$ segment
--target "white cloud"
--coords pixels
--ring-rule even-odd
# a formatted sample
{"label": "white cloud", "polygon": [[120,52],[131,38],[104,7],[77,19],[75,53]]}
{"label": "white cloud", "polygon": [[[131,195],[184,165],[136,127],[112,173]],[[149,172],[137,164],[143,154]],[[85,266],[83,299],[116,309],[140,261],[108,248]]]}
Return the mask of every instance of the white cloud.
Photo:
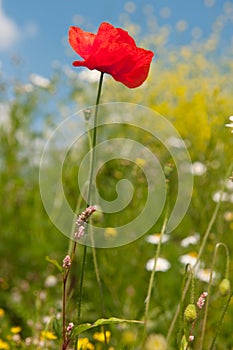
{"label": "white cloud", "polygon": [[20,31],[16,23],[11,18],[6,15],[3,9],[2,2],[2,0],[0,0],[0,47],[0,51],[6,51],[10,49],[20,38]]}

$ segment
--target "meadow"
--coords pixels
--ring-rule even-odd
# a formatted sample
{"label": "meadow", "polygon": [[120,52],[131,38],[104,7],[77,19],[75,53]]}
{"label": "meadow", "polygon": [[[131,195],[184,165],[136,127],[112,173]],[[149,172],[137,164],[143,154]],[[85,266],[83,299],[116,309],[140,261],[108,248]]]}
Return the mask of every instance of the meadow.
{"label": "meadow", "polygon": [[[117,183],[123,179],[129,179],[134,190],[130,203],[117,213],[106,213],[97,201],[97,212],[93,214],[92,222],[94,226],[103,228],[107,246],[87,247],[81,306],[78,314],[84,245],[78,243],[66,284],[66,321],[74,324],[72,338],[66,349],[150,350],[181,349],[233,349],[232,325],[233,321],[232,297],[233,203],[232,161],[233,135],[227,125],[232,111],[232,80],[233,73],[232,46],[217,54],[222,27],[217,22],[213,32],[204,42],[196,40],[178,48],[164,48],[169,35],[165,28],[160,28],[155,38],[153,32],[142,40],[142,45],[156,51],[149,77],[142,87],[134,90],[128,89],[108,76],[104,79],[101,103],[111,103],[110,112],[115,112],[115,101],[135,112],[134,105],[147,107],[141,118],[142,127],[161,114],[180,133],[180,139],[173,139],[172,149],[178,150],[183,139],[193,167],[189,172],[193,179],[192,195],[184,216],[171,232],[167,232],[166,220],[175,204],[179,188],[186,187],[180,180],[174,159],[162,142],[155,141],[149,133],[123,124],[116,127],[98,126],[99,141],[110,140],[116,137],[132,139],[148,148],[157,158],[164,173],[169,195],[160,216],[146,232],[133,238],[126,244],[117,244],[117,228],[132,220],[142,212],[148,196],[147,172],[152,166],[143,155],[114,158],[105,162],[99,169],[96,180],[98,191],[105,200],[111,202],[117,198]],[[74,113],[95,105],[98,82],[91,73],[86,74],[71,67],[71,62],[67,62],[67,67],[56,66],[49,80],[34,74],[25,81],[17,78],[13,82],[0,75],[0,137],[1,141],[0,158],[1,237],[0,254],[0,349],[57,349],[61,347],[64,330],[62,325],[64,310],[64,258],[71,251],[73,241],[59,231],[46,213],[41,197],[41,184],[39,180],[40,162],[44,146],[56,127]],[[64,193],[71,208],[78,215],[85,210],[85,204],[77,184],[77,174],[81,163],[88,150],[88,133],[83,132],[79,141],[68,150],[62,165],[62,182]],[[46,165],[49,178],[62,151],[62,143],[50,151],[49,161]],[[185,309],[189,305],[195,305],[203,292],[208,292],[204,306],[196,306],[196,311]],[[61,208],[55,200],[60,196],[54,195],[53,219],[61,215]],[[84,126],[90,122],[81,111],[78,115]],[[108,151],[121,155],[121,147],[112,150],[110,146]],[[137,34],[136,28],[129,25],[129,29]],[[158,264],[153,265],[153,257]]]}

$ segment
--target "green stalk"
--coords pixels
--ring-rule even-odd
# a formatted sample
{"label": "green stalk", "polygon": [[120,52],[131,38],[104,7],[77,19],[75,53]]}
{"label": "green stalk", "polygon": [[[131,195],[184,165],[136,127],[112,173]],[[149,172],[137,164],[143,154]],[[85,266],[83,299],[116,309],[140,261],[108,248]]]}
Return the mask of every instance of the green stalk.
{"label": "green stalk", "polygon": [[231,299],[233,296],[233,295],[231,292],[230,294],[227,301],[225,305],[220,319],[219,322],[218,326],[216,327],[216,331],[214,337],[210,346],[209,350],[214,350],[215,347],[215,343],[218,335],[221,329],[221,328],[223,321],[224,318],[227,310],[230,304]]}
{"label": "green stalk", "polygon": [[[96,254],[96,250],[94,244],[94,240],[92,228],[90,228],[91,233],[90,231],[92,246],[92,250],[94,267],[97,283],[99,288],[100,298],[101,309],[102,317],[105,317],[105,310],[104,299],[102,283],[100,276],[100,272],[99,270],[97,258]],[[107,339],[106,332],[106,328],[103,324],[102,328],[104,335],[104,349],[107,349]]]}
{"label": "green stalk", "polygon": [[[62,321],[63,327],[62,325],[63,333],[63,341],[62,350],[66,345],[66,328],[65,330],[66,324],[66,294],[67,282],[68,278],[71,268],[71,266],[63,274],[63,284],[62,305]],[[72,266],[72,264],[75,254],[77,246],[77,242],[70,239],[69,244],[68,251],[68,255],[71,256],[71,264]],[[82,199],[81,195],[78,199],[75,210],[75,213],[77,216],[80,211]],[[88,132],[89,149],[90,147],[90,150],[92,146],[92,142],[90,132]],[[71,230],[71,235],[73,235],[75,228],[76,223],[74,221]],[[89,126],[87,121],[86,120],[87,127],[89,130]]]}
{"label": "green stalk", "polygon": [[71,268],[75,253],[77,245],[77,243],[75,240],[71,254],[71,264],[69,268],[63,272],[63,284],[62,303],[62,337],[63,339],[62,348],[60,349],[64,350],[66,349],[70,340],[69,338],[67,341],[66,336],[66,302],[67,292],[66,290],[67,286],[67,282],[68,278]]}
{"label": "green stalk", "polygon": [[102,88],[103,80],[104,73],[101,72],[98,89],[96,103],[95,107],[94,122],[93,132],[92,139],[91,158],[91,167],[90,171],[89,184],[87,200],[87,208],[90,204],[91,200],[91,194],[93,182],[94,169],[95,157],[95,149],[97,137],[97,123],[98,113],[100,101],[101,92]]}
{"label": "green stalk", "polygon": [[[101,72],[98,89],[95,108],[94,121],[93,131],[92,136],[88,131],[88,136],[90,147],[90,169],[88,189],[87,200],[87,208],[91,204],[91,200],[93,181],[95,161],[95,155],[96,157],[95,151],[97,136],[97,122],[99,106],[103,80],[104,73]],[[83,286],[85,270],[86,259],[87,251],[87,245],[85,244],[83,248],[83,253],[81,273],[80,280],[79,294],[78,303],[78,311],[77,320],[79,324],[81,313],[82,298],[83,290]],[[94,245],[93,245],[92,249],[94,266],[98,285],[99,285],[102,313],[104,313],[103,300],[102,283],[101,285],[100,275],[97,262],[96,255],[96,251]],[[107,342],[105,331],[104,330],[105,340],[105,347]],[[77,346],[77,338],[75,344],[75,350]]]}
{"label": "green stalk", "polygon": [[[208,293],[208,297],[207,297],[204,315],[203,320],[203,324],[202,328],[200,344],[200,348],[203,348],[204,339],[207,321],[208,311],[210,297],[211,285],[212,285],[214,266],[215,266],[218,249],[222,246],[225,250],[227,259],[226,265],[226,269],[225,274],[229,275],[228,274],[229,264],[229,252],[227,247],[224,243],[220,242],[221,243],[216,244],[215,251],[214,249],[214,254],[211,267],[211,271],[210,276],[207,293]],[[215,330],[215,340],[218,332],[218,331]],[[216,329],[218,330],[220,327],[220,326]]]}
{"label": "green stalk", "polygon": [[180,306],[179,323],[179,329],[177,337],[177,343],[179,343],[181,344],[183,333],[182,333],[184,328],[183,323],[184,325],[183,316],[183,308],[184,310],[183,302],[185,298],[184,288],[185,288],[187,278],[191,278],[193,277],[189,277],[193,275],[193,273],[191,265],[189,263],[185,266],[185,270],[183,278],[181,292],[182,290],[182,296],[181,298],[182,302]]}
{"label": "green stalk", "polygon": [[[195,269],[199,262],[204,250],[206,246],[207,240],[211,231],[213,225],[217,217],[217,215],[219,211],[223,192],[225,187],[225,182],[224,182],[221,189],[221,194],[220,199],[217,203],[214,211],[208,225],[201,244],[198,254],[196,262],[193,267],[194,272],[196,270]],[[166,339],[168,343],[170,341],[169,340],[173,331],[175,324],[179,315],[180,309],[181,304],[183,303],[184,299],[189,287],[191,279],[189,278],[187,281],[181,300],[177,308],[174,316],[170,325]],[[227,172],[227,178],[229,177],[232,171],[233,164],[231,164]]]}
{"label": "green stalk", "polygon": [[[95,155],[95,150],[97,135],[97,121],[100,99],[102,87],[104,73],[101,72],[98,88],[96,103],[95,108],[94,123],[92,139],[91,157],[90,164],[90,169],[89,182],[87,200],[87,208],[90,204],[91,200],[92,187],[94,171]],[[78,322],[80,321],[81,311],[82,296],[83,288],[84,275],[85,269],[86,257],[87,249],[87,245],[84,245],[83,252],[82,267],[81,271],[80,284],[79,292],[78,307],[78,317],[77,315]]]}
{"label": "green stalk", "polygon": [[144,320],[144,324],[142,340],[142,345],[141,350],[143,350],[145,345],[147,328],[148,316],[149,309],[152,291],[155,278],[156,267],[158,259],[160,254],[162,242],[163,234],[165,233],[167,225],[168,217],[168,210],[169,206],[167,201],[166,207],[165,216],[162,227],[160,237],[156,251],[154,258],[154,263],[153,268],[151,272],[146,299],[145,304]]}
{"label": "green stalk", "polygon": [[[194,272],[195,270],[195,269],[200,260],[201,257],[205,247],[212,227],[216,219],[219,209],[220,205],[220,201],[219,201],[216,206],[211,219],[208,225],[207,229],[203,238],[201,246],[199,250],[198,255],[196,262],[193,267]],[[176,310],[176,312],[173,318],[166,337],[168,343],[171,336],[173,330],[180,311],[180,307],[183,303],[185,297],[189,288],[190,283],[191,281],[191,277],[189,277],[184,288],[181,300]]]}

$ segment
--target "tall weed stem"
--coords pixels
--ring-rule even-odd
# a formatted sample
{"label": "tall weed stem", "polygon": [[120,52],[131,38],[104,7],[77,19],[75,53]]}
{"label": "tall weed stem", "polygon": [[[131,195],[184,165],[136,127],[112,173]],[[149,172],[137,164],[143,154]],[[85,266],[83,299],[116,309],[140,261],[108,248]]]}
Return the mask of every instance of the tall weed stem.
{"label": "tall weed stem", "polygon": [[[226,256],[226,260],[225,277],[227,277],[229,272],[229,267],[230,259],[229,252],[227,247],[224,243],[220,242],[221,243],[216,244],[213,257],[211,268],[210,278],[209,281],[208,288],[207,293],[208,291],[208,297],[206,303],[205,311],[204,314],[203,323],[200,341],[200,347],[203,348],[204,339],[205,335],[206,326],[207,322],[208,310],[210,298],[210,294],[213,277],[214,268],[216,261],[217,253],[219,248],[222,247],[225,249]],[[220,328],[221,324],[219,324],[219,326],[215,332],[215,337],[214,337],[216,340],[216,333],[218,333],[218,329]]]}
{"label": "tall weed stem", "polygon": [[[221,194],[220,198],[215,207],[214,211],[210,220],[203,238],[202,241],[198,254],[197,259],[193,267],[194,272],[195,268],[199,265],[198,264],[206,246],[207,240],[208,238],[214,223],[217,217],[222,199],[223,193],[225,186],[225,181],[224,181],[221,188]],[[177,308],[169,328],[168,331],[166,338],[167,342],[169,342],[172,333],[178,317],[180,312],[181,305],[182,305],[187,292],[191,281],[191,278],[189,278],[186,283],[180,302]],[[228,179],[232,171],[233,166],[233,162],[228,169],[226,178]]]}
{"label": "tall weed stem", "polygon": [[[152,269],[149,281],[146,299],[145,300],[145,310],[143,319],[144,323],[143,333],[142,340],[142,345],[141,350],[143,350],[145,345],[147,330],[147,326],[149,309],[151,298],[152,291],[155,280],[155,275],[157,263],[160,254],[163,236],[166,230],[168,218],[169,205],[169,201],[167,200],[165,211],[165,215],[161,230],[160,238],[158,244],[155,254],[154,259],[153,269]],[[167,185],[167,190],[169,187],[167,183]]]}

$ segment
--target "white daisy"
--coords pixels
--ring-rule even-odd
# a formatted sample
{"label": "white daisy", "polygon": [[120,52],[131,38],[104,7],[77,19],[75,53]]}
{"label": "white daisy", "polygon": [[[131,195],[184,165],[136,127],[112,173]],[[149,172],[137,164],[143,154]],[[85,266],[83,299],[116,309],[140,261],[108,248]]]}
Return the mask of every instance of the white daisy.
{"label": "white daisy", "polygon": [[[150,243],[155,245],[159,244],[159,242],[161,238],[161,234],[157,233],[155,234],[154,234],[146,236],[145,240]],[[165,234],[163,234],[162,239],[162,243],[164,243],[169,240],[169,235]]]}
{"label": "white daisy", "polygon": [[[197,269],[196,274],[196,278],[197,278],[202,281],[208,283],[209,283],[210,278],[211,274],[211,269]],[[216,276],[216,274],[213,270],[213,273],[212,278],[214,279]]]}
{"label": "white daisy", "polygon": [[55,286],[56,285],[58,281],[56,276],[52,275],[49,275],[45,280],[44,284],[46,288],[50,288]]}
{"label": "white daisy", "polygon": [[181,241],[181,246],[184,247],[188,247],[190,245],[194,245],[198,243],[200,236],[198,233],[196,233],[192,235],[185,238]]}
{"label": "white daisy", "polygon": [[197,161],[193,163],[192,162],[192,167],[191,171],[193,175],[197,176],[201,176],[206,173],[207,169],[207,167],[202,163],[198,161]]}
{"label": "white daisy", "polygon": [[[168,260],[159,257],[157,260],[156,267],[156,271],[160,271],[164,272],[168,270],[171,266],[170,262]],[[155,259],[153,258],[151,259],[149,259],[146,264],[146,270],[148,271],[152,271],[154,267]]]}
{"label": "white daisy", "polygon": [[196,264],[197,258],[197,253],[195,252],[191,252],[186,254],[185,254],[179,257],[179,261],[183,264],[185,265],[190,264],[188,265],[194,266]]}
{"label": "white daisy", "polygon": [[227,192],[218,191],[216,192],[212,195],[212,198],[214,202],[220,202],[218,201],[225,202],[229,201],[229,196]]}
{"label": "white daisy", "polygon": [[[226,127],[229,127],[233,129],[233,116],[230,116],[229,119],[231,123],[225,124]],[[233,132],[233,130],[230,131]]]}

